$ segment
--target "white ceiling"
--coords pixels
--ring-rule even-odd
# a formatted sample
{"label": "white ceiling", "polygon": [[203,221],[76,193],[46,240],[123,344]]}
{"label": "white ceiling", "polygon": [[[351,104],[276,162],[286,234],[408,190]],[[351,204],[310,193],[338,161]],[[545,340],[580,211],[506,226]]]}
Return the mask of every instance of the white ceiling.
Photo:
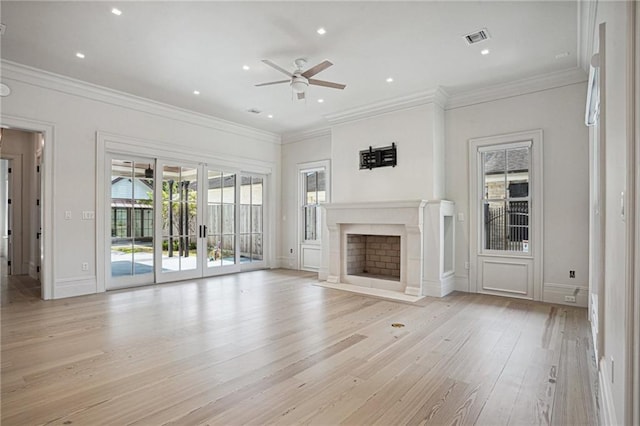
{"label": "white ceiling", "polygon": [[[577,67],[577,3],[573,1],[514,2],[494,1],[453,2],[335,2],[290,1],[286,2],[182,2],[108,2],[6,1],[1,2],[1,22],[6,24],[6,32],[1,38],[1,58],[214,116],[281,134],[326,126],[325,115],[383,100],[404,96],[441,86],[451,94],[489,85]],[[347,84],[345,91],[311,85],[305,101],[292,100],[291,90],[287,84],[254,88],[257,83],[283,79],[283,75],[263,64],[260,59],[269,59],[287,69],[293,69],[293,59],[307,57],[309,67],[328,58],[335,64],[314,77]],[[491,39],[472,46],[466,44],[463,35],[483,28],[488,28]],[[123,11],[121,17],[110,13],[113,6]],[[257,115],[246,112],[250,107],[264,111]],[[327,28],[323,37],[316,33],[318,27]],[[75,57],[78,50],[86,55],[85,60]],[[490,49],[490,55],[482,56],[479,50]],[[386,77],[394,77],[394,83],[386,83]],[[241,69],[245,64],[252,68],[248,71]]]}

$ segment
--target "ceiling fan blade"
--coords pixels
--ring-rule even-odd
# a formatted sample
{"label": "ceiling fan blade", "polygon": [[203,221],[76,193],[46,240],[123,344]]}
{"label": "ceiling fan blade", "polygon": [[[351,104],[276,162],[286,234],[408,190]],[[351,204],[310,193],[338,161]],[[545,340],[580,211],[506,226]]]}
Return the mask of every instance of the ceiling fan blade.
{"label": "ceiling fan blade", "polygon": [[330,61],[326,60],[309,69],[302,73],[301,75],[306,78],[309,78],[315,75],[329,67],[333,65]]}
{"label": "ceiling fan blade", "polygon": [[276,81],[264,83],[254,85],[257,87],[262,86],[274,85],[275,84],[288,83],[291,81],[289,80],[283,80],[279,81]]}
{"label": "ceiling fan blade", "polygon": [[313,79],[308,79],[308,81],[310,85],[314,85],[332,88],[339,89],[341,90],[345,88],[346,86],[347,85],[343,84],[331,82],[321,80]]}
{"label": "ceiling fan blade", "polygon": [[297,99],[300,100],[305,98],[305,94],[304,92],[300,92],[298,93],[297,94]]}
{"label": "ceiling fan blade", "polygon": [[274,63],[269,60],[265,59],[261,61],[271,67],[291,77],[292,77],[292,73],[286,70]]}

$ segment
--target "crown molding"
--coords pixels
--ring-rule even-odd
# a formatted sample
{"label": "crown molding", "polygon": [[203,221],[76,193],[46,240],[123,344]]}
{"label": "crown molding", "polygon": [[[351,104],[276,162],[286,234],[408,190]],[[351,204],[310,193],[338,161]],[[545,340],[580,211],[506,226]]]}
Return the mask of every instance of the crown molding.
{"label": "crown molding", "polygon": [[581,68],[578,67],[570,69],[544,74],[528,78],[459,93],[450,96],[446,108],[447,110],[508,98],[550,89],[586,82],[589,76]]}
{"label": "crown molding", "polygon": [[282,139],[282,144],[289,144],[303,141],[316,138],[327,137],[331,137],[331,128],[326,127],[324,128],[320,128],[300,131],[291,133],[283,134]]}
{"label": "crown molding", "polygon": [[177,121],[181,121],[190,124],[275,144],[281,144],[280,135],[236,123],[212,116],[177,107],[101,86],[57,74],[3,59],[0,62],[2,81],[12,80],[51,90],[146,113]]}
{"label": "crown molding", "polygon": [[447,102],[448,94],[442,87],[437,88],[424,91],[405,96],[389,99],[368,104],[325,115],[325,117],[330,124],[334,125],[376,116],[383,114],[394,112],[432,103],[444,108]]}

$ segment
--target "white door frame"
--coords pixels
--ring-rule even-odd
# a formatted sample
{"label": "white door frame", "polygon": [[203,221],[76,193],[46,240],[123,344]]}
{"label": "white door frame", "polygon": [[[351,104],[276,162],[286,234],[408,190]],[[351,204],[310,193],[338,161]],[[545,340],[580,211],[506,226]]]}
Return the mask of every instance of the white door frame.
{"label": "white door frame", "polygon": [[41,215],[42,233],[40,241],[41,291],[41,298],[47,300],[55,298],[54,252],[56,233],[54,226],[56,203],[54,196],[54,170],[55,128],[54,124],[20,117],[1,115],[0,120],[0,125],[4,127],[13,128],[42,134],[44,142],[40,177],[41,181]]}
{"label": "white door frame", "polygon": [[[529,180],[529,186],[531,205],[529,209],[529,230],[531,257],[533,261],[533,300],[542,300],[543,288],[543,171],[542,163],[543,153],[543,134],[542,129],[469,139],[469,185],[470,259],[469,279],[471,292],[483,292],[478,283],[478,256],[482,252],[481,219],[482,211],[478,207],[483,194],[482,181],[479,177],[480,166],[478,150],[482,147],[497,145],[510,144],[516,142],[531,141],[531,166]],[[503,257],[514,257],[507,254]]]}

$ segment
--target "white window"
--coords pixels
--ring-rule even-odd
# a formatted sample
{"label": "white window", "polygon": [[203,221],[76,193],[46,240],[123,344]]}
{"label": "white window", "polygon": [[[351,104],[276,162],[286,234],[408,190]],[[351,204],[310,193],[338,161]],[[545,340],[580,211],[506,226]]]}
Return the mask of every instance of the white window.
{"label": "white window", "polygon": [[531,201],[529,191],[529,174],[531,159],[529,142],[503,147],[491,147],[481,150],[481,160],[483,185],[482,210],[483,226],[482,230],[483,238],[483,250],[488,251],[492,250],[529,253],[529,214]]}
{"label": "white window", "polygon": [[320,241],[321,210],[320,212],[319,204],[327,201],[326,176],[326,172],[323,168],[319,170],[308,170],[302,172],[303,199],[302,210],[303,241]]}

